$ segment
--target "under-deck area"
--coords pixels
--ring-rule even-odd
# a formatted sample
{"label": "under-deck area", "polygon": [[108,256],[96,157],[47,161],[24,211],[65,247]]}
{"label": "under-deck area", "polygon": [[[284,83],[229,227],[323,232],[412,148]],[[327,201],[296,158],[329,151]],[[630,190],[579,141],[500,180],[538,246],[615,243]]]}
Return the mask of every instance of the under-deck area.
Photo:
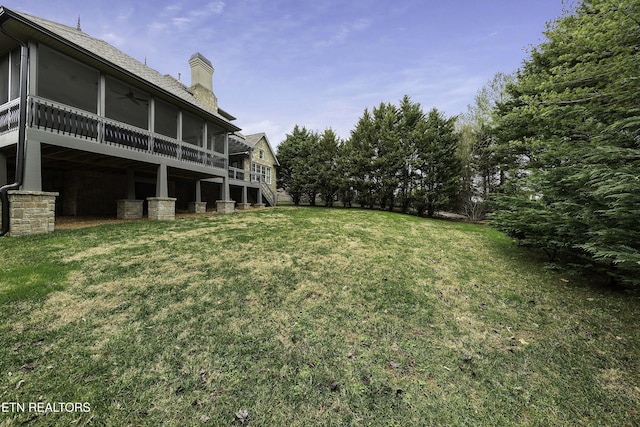
{"label": "under-deck area", "polygon": [[[55,211],[56,216],[81,216],[116,217],[118,200],[131,199],[143,201],[143,212],[146,216],[148,209],[147,199],[157,196],[158,165],[42,143],[41,150],[42,191],[60,193],[56,198]],[[216,201],[224,199],[223,177],[217,177],[190,170],[171,167],[167,167],[167,197],[175,199],[175,212],[190,212],[190,203],[197,202],[206,203],[206,210],[216,210]],[[232,170],[228,173],[229,191],[228,199],[237,203],[258,204],[258,182],[244,181],[244,176],[238,176],[237,171]],[[0,150],[6,161],[7,181],[15,180],[15,145]],[[244,190],[247,187],[245,200]]]}

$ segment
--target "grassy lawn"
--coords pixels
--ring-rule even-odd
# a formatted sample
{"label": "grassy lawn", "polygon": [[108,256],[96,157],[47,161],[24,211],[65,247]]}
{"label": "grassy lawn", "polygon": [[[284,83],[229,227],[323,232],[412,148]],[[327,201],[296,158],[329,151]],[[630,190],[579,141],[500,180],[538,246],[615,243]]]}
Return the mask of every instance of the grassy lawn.
{"label": "grassy lawn", "polygon": [[90,412],[52,413],[0,411],[0,425],[166,425],[341,426],[437,425],[636,426],[640,424],[640,298],[637,293],[601,288],[567,272],[544,268],[544,262],[489,227],[426,219],[376,211],[283,207],[227,216],[213,215],[174,221],[113,224],[30,237],[0,239],[0,402],[88,402]]}

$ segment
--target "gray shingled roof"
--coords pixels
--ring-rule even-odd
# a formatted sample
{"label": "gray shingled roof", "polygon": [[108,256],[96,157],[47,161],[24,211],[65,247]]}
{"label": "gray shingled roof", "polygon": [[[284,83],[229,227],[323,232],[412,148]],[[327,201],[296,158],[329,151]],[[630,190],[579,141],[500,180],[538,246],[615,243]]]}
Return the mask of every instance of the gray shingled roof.
{"label": "gray shingled roof", "polygon": [[247,144],[251,146],[253,149],[257,143],[263,136],[266,137],[266,133],[259,133],[255,134],[245,135],[245,137]]}
{"label": "gray shingled roof", "polygon": [[112,65],[138,77],[161,90],[175,96],[229,124],[229,126],[238,129],[235,125],[231,124],[223,115],[201,102],[190,93],[188,87],[169,75],[164,75],[128,55],[106,42],[89,35],[76,28],[61,24],[28,14],[4,8],[7,11],[19,16],[39,30],[44,29],[73,46],[88,53],[99,57]]}

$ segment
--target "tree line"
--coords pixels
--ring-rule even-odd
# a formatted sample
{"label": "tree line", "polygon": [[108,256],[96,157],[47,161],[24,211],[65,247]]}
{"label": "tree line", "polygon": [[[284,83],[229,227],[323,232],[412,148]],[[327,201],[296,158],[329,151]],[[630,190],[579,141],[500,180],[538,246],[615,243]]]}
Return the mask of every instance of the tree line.
{"label": "tree line", "polygon": [[346,207],[355,203],[431,216],[443,208],[463,212],[475,220],[488,212],[490,223],[524,245],[544,250],[552,260],[562,257],[583,268],[604,271],[615,281],[640,284],[640,4],[634,0],[584,0],[548,25],[543,43],[535,47],[515,75],[497,74],[477,95],[465,114],[448,118],[435,108],[426,113],[406,95],[397,106],[385,102],[363,113],[348,139],[342,142],[330,128],[319,134],[297,125],[278,148],[280,182],[297,204],[304,198],[314,205],[317,195],[329,206],[339,199]]}
{"label": "tree line", "polygon": [[447,118],[435,108],[425,114],[420,105],[405,96],[397,106],[390,103],[382,103],[370,111],[366,109],[348,140],[342,141],[331,128],[319,133],[296,125],[293,130],[278,147],[278,157],[280,164],[278,175],[280,185],[286,189],[296,205],[304,198],[314,205],[318,196],[329,207],[338,199],[344,206],[350,207],[355,203],[363,207],[378,207],[391,210],[396,208],[406,213],[411,212],[432,216],[442,208],[454,205],[460,192],[461,161],[457,153],[458,134],[455,128],[456,117]]}

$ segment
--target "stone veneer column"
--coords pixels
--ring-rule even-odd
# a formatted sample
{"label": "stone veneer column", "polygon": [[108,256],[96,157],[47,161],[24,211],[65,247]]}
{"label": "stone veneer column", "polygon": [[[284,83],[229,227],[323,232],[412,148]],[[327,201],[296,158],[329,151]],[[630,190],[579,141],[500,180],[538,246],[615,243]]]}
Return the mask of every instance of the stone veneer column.
{"label": "stone veneer column", "polygon": [[176,198],[160,197],[147,197],[148,205],[148,218],[152,220],[175,220],[175,206]]}
{"label": "stone veneer column", "polygon": [[9,236],[18,236],[53,232],[55,227],[55,201],[59,193],[55,192],[13,190],[8,192],[10,229]]}
{"label": "stone veneer column", "polygon": [[217,213],[224,214],[231,214],[235,212],[235,201],[231,200],[219,200],[217,201],[216,202],[216,209]]}
{"label": "stone veneer column", "polygon": [[189,212],[192,213],[205,213],[206,211],[206,207],[207,203],[205,202],[190,202],[189,205]]}
{"label": "stone veneer column", "polygon": [[117,201],[117,219],[139,219],[143,217],[143,200],[137,200],[121,199]]}

